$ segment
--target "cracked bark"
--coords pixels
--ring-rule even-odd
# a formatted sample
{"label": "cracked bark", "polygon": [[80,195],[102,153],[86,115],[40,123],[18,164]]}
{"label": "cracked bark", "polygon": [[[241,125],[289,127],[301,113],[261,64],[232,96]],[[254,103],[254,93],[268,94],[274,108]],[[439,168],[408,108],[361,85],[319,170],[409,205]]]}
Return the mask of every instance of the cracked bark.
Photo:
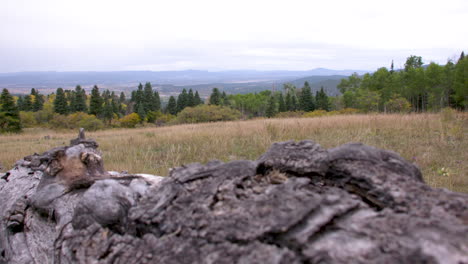
{"label": "cracked bark", "polygon": [[204,165],[196,163],[173,169],[165,179],[105,172],[96,141],[86,139],[83,133],[67,147],[56,148],[42,154],[29,156],[18,162],[15,168],[0,180],[1,225],[0,230],[0,263],[28,263],[33,261],[47,263],[351,263],[468,263],[468,195],[429,187],[423,182],[420,170],[394,153],[359,144],[347,144],[328,151],[311,141],[277,143],[256,161],[210,162]]}

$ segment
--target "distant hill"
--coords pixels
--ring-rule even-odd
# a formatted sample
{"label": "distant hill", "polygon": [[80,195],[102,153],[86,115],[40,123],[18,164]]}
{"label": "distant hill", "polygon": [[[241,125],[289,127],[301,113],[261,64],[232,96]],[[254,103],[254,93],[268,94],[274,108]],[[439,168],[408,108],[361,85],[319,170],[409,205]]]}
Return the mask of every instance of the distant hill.
{"label": "distant hill", "polygon": [[292,82],[300,88],[307,79],[314,89],[322,85],[332,92],[335,81],[355,72],[361,74],[365,71],[345,70],[333,70],[320,68],[306,71],[256,71],[252,70],[224,71],[213,72],[196,70],[176,71],[126,71],[104,72],[34,72],[0,73],[0,88],[7,88],[16,93],[27,93],[32,88],[36,88],[45,93],[49,93],[60,87],[68,89],[72,88],[79,84],[89,90],[95,84],[101,88],[122,91],[133,90],[141,82],[151,82],[153,86],[169,93],[178,92],[185,87],[201,90],[205,93],[216,87],[220,88],[229,93],[243,93],[275,88],[281,89],[284,82]]}

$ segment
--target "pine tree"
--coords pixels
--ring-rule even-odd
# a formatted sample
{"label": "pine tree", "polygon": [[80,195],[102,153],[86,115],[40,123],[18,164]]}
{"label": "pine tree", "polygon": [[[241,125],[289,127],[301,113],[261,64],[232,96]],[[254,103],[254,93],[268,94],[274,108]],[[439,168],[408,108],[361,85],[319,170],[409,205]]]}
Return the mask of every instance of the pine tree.
{"label": "pine tree", "polygon": [[283,93],[282,95],[281,91],[278,95],[278,112],[283,112],[287,111],[286,105],[283,97]]}
{"label": "pine tree", "polygon": [[228,99],[227,94],[223,91],[221,95],[221,105],[228,106],[230,105]]}
{"label": "pine tree", "polygon": [[265,113],[268,118],[269,118],[273,117],[276,113],[276,100],[274,96],[275,95],[271,95],[269,99],[267,108]]}
{"label": "pine tree", "polygon": [[54,112],[60,114],[64,115],[68,114],[68,105],[66,96],[64,91],[62,88],[58,88],[56,91],[56,95],[53,105],[54,103]]}
{"label": "pine tree", "polygon": [[33,109],[33,104],[31,98],[31,96],[30,95],[26,95],[24,98],[22,108],[23,111],[32,111]]}
{"label": "pine tree", "polygon": [[102,116],[104,120],[108,121],[110,125],[110,123],[113,117],[113,109],[112,104],[110,99],[106,99],[108,100],[105,100],[104,105],[102,112]]}
{"label": "pine tree", "polygon": [[14,132],[16,133],[22,130],[19,113],[18,107],[16,106],[13,98],[7,89],[3,89],[2,93],[0,96],[0,132]]}
{"label": "pine tree", "polygon": [[390,69],[390,73],[393,74],[394,72],[394,62],[393,59],[391,65]]}
{"label": "pine tree", "polygon": [[204,104],[203,100],[200,98],[198,91],[196,91],[194,96],[195,106],[197,105]]}
{"label": "pine tree", "polygon": [[118,115],[119,114],[121,109],[120,106],[119,100],[118,97],[114,96],[111,100],[112,109],[113,113]]}
{"label": "pine tree", "polygon": [[194,93],[193,95],[193,90],[191,89],[190,88],[188,93],[187,100],[187,106],[192,107],[196,105],[195,98]]}
{"label": "pine tree", "polygon": [[209,99],[209,104],[212,105],[221,105],[221,96],[220,92],[218,88],[213,88],[212,92]]}
{"label": "pine tree", "polygon": [[304,83],[304,87],[302,89],[299,101],[300,106],[300,110],[306,111],[307,112],[312,111],[315,109],[311,89],[308,82],[307,81]]}
{"label": "pine tree", "polygon": [[145,83],[143,94],[143,102],[145,113],[149,112],[150,111],[155,111],[156,109],[155,105],[154,104],[153,92],[152,87],[150,82],[146,82],[148,83]]}
{"label": "pine tree", "polygon": [[84,89],[82,89],[80,85],[77,85],[73,93],[73,99],[71,105],[70,104],[71,111],[76,112],[87,112],[86,99],[86,93]]}
{"label": "pine tree", "polygon": [[[138,111],[144,115],[146,115],[146,113],[144,106],[143,97],[143,87],[141,83],[140,83],[137,90],[134,94],[134,99],[133,112],[138,113]],[[141,104],[142,108],[140,110],[140,106]],[[143,113],[144,111],[145,113]],[[132,94],[133,96],[133,93]]]}
{"label": "pine tree", "polygon": [[161,103],[160,96],[158,92],[158,91],[155,90],[153,95],[154,107],[155,108],[154,111],[161,111]]}
{"label": "pine tree", "polygon": [[292,95],[291,100],[291,110],[289,111],[295,111],[299,110],[297,101],[297,97],[294,95]]}
{"label": "pine tree", "polygon": [[171,115],[176,115],[177,113],[177,105],[176,100],[174,96],[170,96],[166,109],[166,113],[173,114]]}
{"label": "pine tree", "polygon": [[32,107],[32,111],[36,112],[42,110],[43,108],[44,100],[44,96],[39,93],[39,91],[38,91],[33,88],[31,91],[31,96],[34,96],[34,101]]}
{"label": "pine tree", "polygon": [[91,93],[90,101],[89,114],[91,114],[97,116],[101,116],[102,112],[103,99],[102,98],[99,91],[99,88],[95,85],[92,90]]}
{"label": "pine tree", "polygon": [[25,111],[24,108],[24,100],[23,96],[19,96],[17,101],[16,104],[19,111]]}
{"label": "pine tree", "polygon": [[122,105],[123,102],[124,104],[126,100],[126,97],[124,93],[125,92],[121,92],[120,94],[119,101]]}
{"label": "pine tree", "polygon": [[317,91],[316,94],[316,105],[317,109],[325,110],[328,111],[330,110],[329,101],[328,97],[324,91],[323,87],[321,87],[320,91]]}
{"label": "pine tree", "polygon": [[182,91],[182,93],[180,93],[177,99],[177,112],[178,112],[182,111],[186,106],[187,108],[188,98],[188,94],[185,88]]}

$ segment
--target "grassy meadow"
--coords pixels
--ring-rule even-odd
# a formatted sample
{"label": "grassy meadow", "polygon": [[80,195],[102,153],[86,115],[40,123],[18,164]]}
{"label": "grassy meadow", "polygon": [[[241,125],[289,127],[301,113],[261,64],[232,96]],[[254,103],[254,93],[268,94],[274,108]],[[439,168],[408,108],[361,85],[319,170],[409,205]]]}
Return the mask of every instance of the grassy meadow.
{"label": "grassy meadow", "polygon": [[[147,173],[167,176],[169,168],[195,162],[204,163],[213,159],[225,161],[244,159],[255,160],[275,141],[312,139],[328,149],[349,142],[359,142],[378,147],[395,151],[408,160],[417,164],[423,172],[424,178],[429,185],[468,193],[468,113],[457,113],[449,111],[438,114],[410,114],[404,115],[392,114],[345,115],[311,118],[263,119],[244,121],[181,125],[164,127],[148,127],[133,129],[116,129],[93,132],[88,132],[87,136],[97,140],[102,151],[106,169],[118,171],[125,170],[134,173]],[[16,160],[35,152],[39,153],[56,146],[68,145],[69,140],[76,137],[77,131],[60,132],[44,129],[34,128],[17,135],[0,135],[0,163],[5,171],[11,168]]]}

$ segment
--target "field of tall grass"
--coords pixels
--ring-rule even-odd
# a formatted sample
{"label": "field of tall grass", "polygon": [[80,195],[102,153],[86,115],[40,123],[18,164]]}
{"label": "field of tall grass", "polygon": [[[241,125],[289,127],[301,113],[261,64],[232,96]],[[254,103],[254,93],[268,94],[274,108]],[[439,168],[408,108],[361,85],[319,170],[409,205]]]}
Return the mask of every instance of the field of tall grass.
{"label": "field of tall grass", "polygon": [[[255,160],[275,141],[312,139],[328,149],[349,142],[358,142],[394,151],[420,167],[427,183],[434,187],[441,187],[468,193],[468,113],[458,113],[451,111],[445,111],[439,114],[409,114],[405,115],[393,114],[346,115],[311,118],[263,119],[244,121],[181,125],[164,127],[149,127],[133,129],[120,129],[88,132],[87,136],[97,140],[102,151],[106,169],[118,171],[126,170],[132,173],[147,173],[167,176],[169,168],[195,162],[203,163],[215,159],[226,161],[242,159]],[[44,129],[35,128],[18,135],[0,135],[0,163],[5,171],[11,168],[16,160],[35,152],[39,153],[59,145],[68,145],[69,140],[76,137],[77,131],[60,132]]]}

